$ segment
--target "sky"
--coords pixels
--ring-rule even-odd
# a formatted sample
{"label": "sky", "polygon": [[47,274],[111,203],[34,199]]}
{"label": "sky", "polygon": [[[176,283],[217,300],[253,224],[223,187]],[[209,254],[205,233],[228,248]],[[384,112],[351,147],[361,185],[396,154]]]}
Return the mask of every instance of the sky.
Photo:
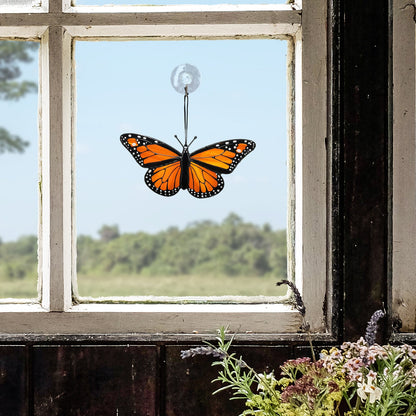
{"label": "sky", "polygon": [[[79,41],[75,43],[76,77],[75,192],[76,204],[75,208],[77,233],[95,236],[102,224],[117,224],[122,232],[156,232],[172,226],[184,227],[191,222],[208,219],[220,222],[232,211],[246,220],[258,224],[268,223],[275,229],[286,229],[287,201],[286,42],[281,40],[229,40],[199,41]],[[174,90],[170,83],[171,71],[184,62],[197,66],[201,75],[199,88],[189,96],[189,137],[198,137],[191,147],[191,152],[214,142],[236,138],[247,138],[255,141],[258,147],[237,166],[233,173],[223,176],[226,185],[221,193],[203,201],[193,197],[184,189],[171,198],[163,197],[148,189],[144,181],[145,169],[139,166],[119,140],[121,133],[139,133],[159,139],[181,150],[174,136],[184,138],[183,115],[183,96]],[[33,94],[15,102],[0,101],[0,125],[32,143],[24,154],[0,154],[0,238],[4,241],[14,240],[22,235],[36,234],[38,221],[37,96]],[[23,78],[37,80],[37,55],[34,62],[24,66]]]}

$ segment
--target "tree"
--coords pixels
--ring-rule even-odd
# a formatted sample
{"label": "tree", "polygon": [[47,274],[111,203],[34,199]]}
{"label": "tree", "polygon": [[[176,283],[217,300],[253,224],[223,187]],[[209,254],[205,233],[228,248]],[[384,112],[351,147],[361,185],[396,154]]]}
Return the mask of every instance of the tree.
{"label": "tree", "polygon": [[98,232],[101,241],[106,242],[108,242],[119,237],[120,235],[119,229],[118,225],[103,225]]}
{"label": "tree", "polygon": [[[18,63],[28,63],[33,61],[32,51],[37,50],[38,44],[34,42],[4,41],[0,41],[0,99],[7,100],[12,100],[16,101],[26,95],[27,93],[36,92],[37,88],[37,84],[30,81],[18,81],[21,75],[21,70]],[[0,153],[11,152],[17,152],[22,153],[29,144],[27,141],[22,140],[19,136],[12,134],[4,128],[0,126]]]}
{"label": "tree", "polygon": [[[273,231],[269,224],[262,226],[243,221],[237,214],[231,214],[225,219],[226,224],[209,221],[200,221],[192,223],[182,230],[174,226],[154,234],[141,232],[121,235],[117,225],[103,225],[98,232],[100,239],[79,235],[77,246],[77,259],[78,271],[84,275],[101,273],[114,276],[132,274],[147,276],[177,276],[194,274],[208,276],[239,276],[262,277],[272,276],[278,280],[287,276],[287,247],[285,230]],[[1,253],[6,251],[0,245],[0,268],[1,266]]]}

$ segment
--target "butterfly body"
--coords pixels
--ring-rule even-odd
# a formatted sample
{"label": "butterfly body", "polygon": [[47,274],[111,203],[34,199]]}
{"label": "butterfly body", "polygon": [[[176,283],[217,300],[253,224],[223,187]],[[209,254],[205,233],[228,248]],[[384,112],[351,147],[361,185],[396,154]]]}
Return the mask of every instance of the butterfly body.
{"label": "butterfly body", "polygon": [[188,144],[182,145],[182,152],[163,142],[147,136],[131,133],[127,133],[120,136],[121,142],[129,151],[139,165],[148,169],[145,175],[145,182],[150,189],[163,196],[173,196],[181,189],[187,189],[195,198],[207,198],[217,194],[224,188],[224,182],[221,174],[230,174],[242,159],[255,148],[255,144],[252,140],[236,139],[215,143],[190,153]]}
{"label": "butterfly body", "polygon": [[189,181],[189,170],[191,159],[190,161],[190,156],[188,148],[188,146],[184,146],[183,149],[181,157],[181,170],[180,185],[181,189],[185,189],[184,190],[188,189]]}

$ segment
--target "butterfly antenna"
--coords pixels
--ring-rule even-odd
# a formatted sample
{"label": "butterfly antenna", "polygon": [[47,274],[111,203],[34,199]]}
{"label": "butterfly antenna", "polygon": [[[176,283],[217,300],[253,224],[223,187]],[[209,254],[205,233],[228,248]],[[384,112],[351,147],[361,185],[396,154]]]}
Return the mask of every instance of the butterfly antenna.
{"label": "butterfly antenna", "polygon": [[178,141],[181,145],[183,148],[184,146],[184,145],[180,140],[177,135],[174,135],[174,136]]}
{"label": "butterfly antenna", "polygon": [[189,144],[188,147],[197,139],[197,136],[195,136]]}

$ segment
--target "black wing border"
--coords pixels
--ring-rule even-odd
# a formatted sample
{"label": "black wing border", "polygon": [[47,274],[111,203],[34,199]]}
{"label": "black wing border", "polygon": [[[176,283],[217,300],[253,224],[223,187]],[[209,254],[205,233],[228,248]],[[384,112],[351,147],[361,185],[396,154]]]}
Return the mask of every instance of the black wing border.
{"label": "black wing border", "polygon": [[[157,167],[166,165],[178,160],[182,160],[182,154],[178,150],[166,143],[162,141],[149,136],[133,133],[125,133],[120,136],[120,140],[123,145],[132,155],[138,164],[143,167],[151,169]],[[143,145],[154,144],[158,144],[166,148],[171,151],[177,155],[177,157],[173,157],[164,161],[160,161],[147,164],[144,164],[143,159],[138,151],[133,147],[131,147],[127,141],[130,137],[136,139],[139,144],[142,143]]]}
{"label": "black wing border", "polygon": [[[255,149],[256,145],[254,141],[247,139],[232,139],[218,142],[217,142],[199,149],[195,151],[190,154],[190,159],[192,163],[195,163],[214,172],[218,174],[229,174],[233,172],[238,164],[250,153]],[[204,151],[209,150],[215,147],[222,149],[231,151],[236,153],[234,149],[241,143],[247,145],[246,149],[244,149],[242,153],[237,153],[233,160],[233,162],[228,169],[226,169],[216,166],[211,165],[200,161],[193,158],[195,155]],[[233,148],[229,149],[231,145]]]}

